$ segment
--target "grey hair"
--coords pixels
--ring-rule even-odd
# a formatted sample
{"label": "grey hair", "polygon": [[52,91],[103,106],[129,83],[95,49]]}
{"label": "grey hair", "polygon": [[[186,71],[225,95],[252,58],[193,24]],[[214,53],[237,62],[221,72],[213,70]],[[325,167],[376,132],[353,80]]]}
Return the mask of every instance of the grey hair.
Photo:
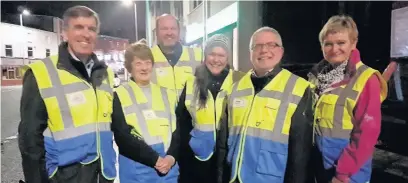
{"label": "grey hair", "polygon": [[262,27],[258,29],[252,34],[249,45],[249,47],[250,51],[253,45],[253,40],[255,36],[259,33],[264,32],[270,32],[274,34],[278,37],[278,43],[276,43],[283,47],[282,39],[279,33],[276,29],[266,26]]}
{"label": "grey hair", "polygon": [[64,12],[63,17],[63,26],[65,30],[68,26],[69,20],[73,18],[84,17],[91,17],[95,18],[96,23],[97,27],[97,32],[99,32],[100,26],[100,20],[98,15],[95,11],[88,7],[84,6],[74,6],[69,8]]}

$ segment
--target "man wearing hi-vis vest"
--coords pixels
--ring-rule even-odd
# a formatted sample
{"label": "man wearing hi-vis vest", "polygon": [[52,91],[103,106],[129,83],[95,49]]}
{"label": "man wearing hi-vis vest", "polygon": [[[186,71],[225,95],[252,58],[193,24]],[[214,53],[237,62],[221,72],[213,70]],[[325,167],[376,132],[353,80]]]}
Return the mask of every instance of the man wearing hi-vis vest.
{"label": "man wearing hi-vis vest", "polygon": [[[21,153],[24,176],[27,183],[44,183],[48,182],[57,183],[112,183],[116,176],[116,154],[113,148],[113,135],[111,131],[111,126],[126,135],[130,130],[125,124],[113,123],[115,117],[113,113],[113,101],[118,100],[113,97],[113,73],[104,62],[100,62],[93,52],[99,29],[99,19],[97,13],[85,6],[75,6],[68,9],[63,15],[64,27],[63,31],[65,40],[59,47],[58,54],[33,63],[29,65],[23,79],[23,88],[20,111],[21,115],[21,121],[18,132],[19,147]],[[129,135],[123,139],[132,145],[137,138]]]}
{"label": "man wearing hi-vis vest", "polygon": [[246,74],[241,80],[233,85],[228,100],[228,137],[227,144],[228,148],[227,163],[231,173],[229,183],[306,183],[307,165],[312,147],[313,130],[312,126],[313,120],[311,108],[312,104],[309,83],[304,79],[291,73],[287,70],[279,67],[284,51],[280,35],[275,29],[268,27],[259,28],[252,36],[250,43],[250,52],[253,69]]}
{"label": "man wearing hi-vis vest", "polygon": [[152,50],[155,62],[152,74],[152,82],[166,88],[175,90],[175,91],[179,97],[186,81],[189,77],[193,75],[196,67],[201,64],[202,56],[201,49],[197,48],[189,48],[183,45],[179,42],[180,30],[179,21],[172,15],[165,14],[157,18],[156,23],[156,34],[158,45],[154,46]]}
{"label": "man wearing hi-vis vest", "polygon": [[356,48],[358,40],[358,32],[356,24],[351,17],[342,15],[337,15],[330,18],[321,31],[319,35],[319,39],[324,58],[323,60],[314,66],[311,72],[308,76],[310,81],[316,87],[313,91],[314,97],[314,117],[316,129],[315,132],[315,143],[317,147],[314,154],[316,159],[313,163],[316,165],[316,178],[318,183],[367,183],[371,180],[372,164],[372,158],[377,140],[381,129],[381,102],[387,97],[387,83],[378,71],[369,67],[362,63],[359,52]]}

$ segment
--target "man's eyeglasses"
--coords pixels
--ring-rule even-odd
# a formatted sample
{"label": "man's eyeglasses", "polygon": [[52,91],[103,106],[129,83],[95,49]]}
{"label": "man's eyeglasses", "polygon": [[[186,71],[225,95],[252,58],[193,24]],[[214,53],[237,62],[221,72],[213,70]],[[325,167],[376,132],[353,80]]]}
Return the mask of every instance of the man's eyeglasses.
{"label": "man's eyeglasses", "polygon": [[269,43],[260,44],[256,44],[251,47],[251,50],[256,50],[258,51],[263,49],[264,47],[268,49],[268,50],[272,50],[279,47],[283,47],[282,46],[274,42],[267,42]]}

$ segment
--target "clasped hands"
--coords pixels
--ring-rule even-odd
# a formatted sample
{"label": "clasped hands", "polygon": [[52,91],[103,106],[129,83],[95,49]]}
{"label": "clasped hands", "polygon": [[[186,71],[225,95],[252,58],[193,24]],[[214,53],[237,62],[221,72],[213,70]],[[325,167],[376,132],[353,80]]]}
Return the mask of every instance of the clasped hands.
{"label": "clasped hands", "polygon": [[161,173],[163,174],[167,174],[172,167],[175,163],[175,161],[174,157],[170,156],[171,155],[167,155],[163,158],[159,156],[159,157],[156,163],[155,168],[157,170]]}

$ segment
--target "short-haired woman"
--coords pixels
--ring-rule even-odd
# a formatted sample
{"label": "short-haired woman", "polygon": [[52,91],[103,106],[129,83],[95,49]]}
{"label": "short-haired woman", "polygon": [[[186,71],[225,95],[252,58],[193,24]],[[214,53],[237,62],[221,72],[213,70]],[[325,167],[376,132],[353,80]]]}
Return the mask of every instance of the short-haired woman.
{"label": "short-haired woman", "polygon": [[340,182],[365,183],[370,181],[372,165],[372,157],[375,145],[380,132],[381,116],[381,102],[387,97],[387,88],[386,83],[379,72],[367,66],[361,62],[358,50],[356,48],[358,37],[358,32],[356,24],[350,16],[341,15],[337,15],[330,18],[319,34],[319,38],[324,59],[315,66],[309,74],[309,80],[315,87],[314,91],[315,101],[314,111],[315,127],[315,142],[318,148],[317,154],[322,156],[319,163],[322,167],[318,172],[318,177],[319,182],[329,182],[336,183]]}
{"label": "short-haired woman", "polygon": [[[151,50],[146,44],[141,43],[132,44],[125,52],[125,68],[132,76],[130,81],[117,88],[116,92],[120,100],[120,104],[115,106],[114,110],[118,110],[122,110],[122,120],[126,121],[123,125],[128,125],[130,129],[127,133],[133,134],[140,141],[130,144],[127,140],[127,134],[114,130],[115,140],[119,149],[119,178],[121,182],[144,183],[154,183],[158,182],[177,183],[179,173],[176,161],[176,156],[178,148],[178,137],[176,129],[175,107],[176,101],[176,97],[174,92],[150,82],[151,75],[154,62],[153,56]],[[121,105],[120,109],[115,107]]]}

